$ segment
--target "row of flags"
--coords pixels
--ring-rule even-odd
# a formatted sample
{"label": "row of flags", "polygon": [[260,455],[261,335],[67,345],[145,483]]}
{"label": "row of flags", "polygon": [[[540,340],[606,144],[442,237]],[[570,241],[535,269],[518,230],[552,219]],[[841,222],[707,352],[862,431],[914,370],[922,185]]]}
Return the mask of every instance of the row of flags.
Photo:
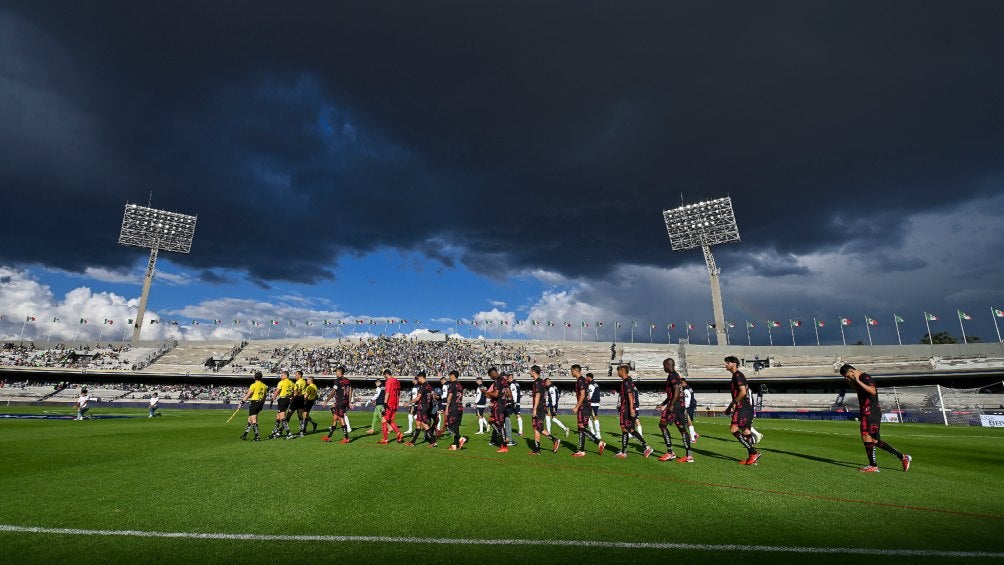
{"label": "row of flags", "polygon": [[[478,321],[468,321],[457,319],[456,325],[485,326],[489,327],[495,325],[506,326],[511,325],[520,326],[524,325],[556,327],[557,322],[549,320],[516,320],[511,323],[507,320],[495,321],[490,320]],[[402,319],[369,320],[355,319],[355,325],[401,325],[408,324],[421,325],[421,321]],[[233,325],[240,325],[246,323],[251,326],[262,326],[264,321],[233,319]],[[590,322],[580,321],[577,326],[583,328],[596,327],[605,327],[605,321]],[[325,326],[337,325],[342,327],[349,324],[343,320],[322,320],[321,324]],[[941,318],[934,313],[924,312],[922,317],[925,322],[937,321]],[[972,315],[961,310],[957,310],[957,315],[960,320],[969,321],[974,319]],[[838,322],[840,326],[850,326],[854,324],[852,318],[840,316]],[[878,320],[866,315],[863,322],[870,327],[879,325]],[[766,325],[771,328],[778,328],[783,326],[782,322],[777,320],[767,320]],[[1004,319],[1004,310],[997,308],[991,308],[992,316]],[[803,327],[802,319],[789,319],[790,326],[794,328]],[[757,321],[746,320],[744,326],[748,329],[757,328]],[[905,319],[894,312],[893,317],[895,324],[905,323]],[[276,326],[282,325],[279,319],[267,320],[267,325]],[[826,321],[814,319],[816,327],[826,327]],[[688,330],[696,330],[696,325],[687,321],[684,326]],[[26,323],[38,321],[36,316],[28,315],[25,319]],[[670,331],[677,328],[675,323],[667,322],[665,328]],[[560,324],[565,328],[575,327],[574,323],[565,321]],[[212,324],[218,327],[224,323],[222,319],[213,319]],[[725,323],[730,330],[736,328],[736,323],[730,321]],[[648,328],[654,330],[658,328],[659,324],[650,321]],[[200,320],[192,319],[190,325],[197,326],[202,325]],[[113,319],[104,319],[102,324],[111,325],[115,323]],[[305,320],[303,326],[315,326],[316,322]],[[85,325],[89,323],[88,319],[80,318],[78,324]],[[162,323],[157,319],[150,319],[148,323],[152,325]],[[639,328],[638,322],[630,321],[630,328]],[[614,322],[615,329],[624,327],[623,322]],[[295,320],[287,320],[287,326],[297,326]],[[717,328],[715,323],[706,323],[707,328]],[[51,323],[61,323],[60,318],[54,317]],[[170,325],[182,325],[176,320],[171,320]],[[125,324],[132,325],[135,321],[129,318]],[[0,322],[6,317],[0,313]]]}

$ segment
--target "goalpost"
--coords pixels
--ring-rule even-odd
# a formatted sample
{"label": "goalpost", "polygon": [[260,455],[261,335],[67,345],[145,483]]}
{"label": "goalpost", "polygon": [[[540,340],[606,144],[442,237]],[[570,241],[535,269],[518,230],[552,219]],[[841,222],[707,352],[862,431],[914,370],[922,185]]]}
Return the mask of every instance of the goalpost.
{"label": "goalpost", "polygon": [[928,423],[977,426],[981,425],[981,415],[1004,413],[1004,383],[997,383],[993,385],[976,388],[952,388],[939,385],[903,386],[887,388],[881,391],[883,412],[898,414],[901,422]]}

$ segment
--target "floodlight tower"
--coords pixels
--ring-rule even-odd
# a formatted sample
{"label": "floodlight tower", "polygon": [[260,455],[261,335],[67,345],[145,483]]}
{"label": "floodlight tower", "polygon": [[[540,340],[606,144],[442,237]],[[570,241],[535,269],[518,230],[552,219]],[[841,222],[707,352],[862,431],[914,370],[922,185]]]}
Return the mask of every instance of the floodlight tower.
{"label": "floodlight tower", "polygon": [[740,239],[730,196],[683,206],[662,212],[673,251],[679,251],[692,249],[698,247],[702,248],[710,279],[717,343],[721,345],[727,344],[727,330],[725,323],[719,277],[721,271],[717,266],[710,246],[736,241]]}
{"label": "floodlight tower", "polygon": [[139,340],[158,253],[161,250],[186,254],[190,252],[196,224],[197,216],[187,215],[126,203],[119,239],[119,244],[151,249],[139,306],[133,330],[133,341]]}

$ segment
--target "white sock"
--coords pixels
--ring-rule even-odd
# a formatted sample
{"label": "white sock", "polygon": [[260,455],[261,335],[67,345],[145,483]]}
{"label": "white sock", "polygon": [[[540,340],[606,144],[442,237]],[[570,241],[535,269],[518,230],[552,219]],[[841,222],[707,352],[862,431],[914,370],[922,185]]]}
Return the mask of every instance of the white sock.
{"label": "white sock", "polygon": [[752,426],[750,428],[751,434],[756,435],[760,435],[758,431]]}
{"label": "white sock", "polygon": [[599,437],[601,433],[600,428],[600,423],[598,419],[597,419],[593,421],[594,425],[594,433]]}
{"label": "white sock", "polygon": [[551,416],[547,415],[545,419],[545,427],[548,434],[551,434],[552,420]]}
{"label": "white sock", "polygon": [[696,433],[694,428],[691,424],[689,427],[689,431],[691,438],[692,442],[695,437],[696,437]]}
{"label": "white sock", "polygon": [[517,416],[518,431],[519,435],[523,435],[523,421],[521,416]]}
{"label": "white sock", "polygon": [[409,413],[408,416],[408,428],[406,433],[412,433],[413,431],[414,415],[413,415]]}
{"label": "white sock", "polygon": [[351,424],[350,424],[348,415],[347,412],[344,418],[345,425],[346,427],[348,432],[351,433],[352,429]]}
{"label": "white sock", "polygon": [[641,424],[640,421],[638,421],[636,427],[637,432],[641,435],[642,433],[643,435],[643,429]]}

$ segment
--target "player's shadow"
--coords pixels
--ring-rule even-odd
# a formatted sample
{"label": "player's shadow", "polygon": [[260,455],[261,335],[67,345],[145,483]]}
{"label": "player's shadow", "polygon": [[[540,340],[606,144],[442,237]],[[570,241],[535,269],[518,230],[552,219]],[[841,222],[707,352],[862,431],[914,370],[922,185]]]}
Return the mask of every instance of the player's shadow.
{"label": "player's shadow", "polygon": [[770,448],[758,448],[759,451],[767,453],[781,454],[788,455],[816,462],[829,464],[842,467],[857,468],[861,466],[860,463],[841,461],[818,456]]}

